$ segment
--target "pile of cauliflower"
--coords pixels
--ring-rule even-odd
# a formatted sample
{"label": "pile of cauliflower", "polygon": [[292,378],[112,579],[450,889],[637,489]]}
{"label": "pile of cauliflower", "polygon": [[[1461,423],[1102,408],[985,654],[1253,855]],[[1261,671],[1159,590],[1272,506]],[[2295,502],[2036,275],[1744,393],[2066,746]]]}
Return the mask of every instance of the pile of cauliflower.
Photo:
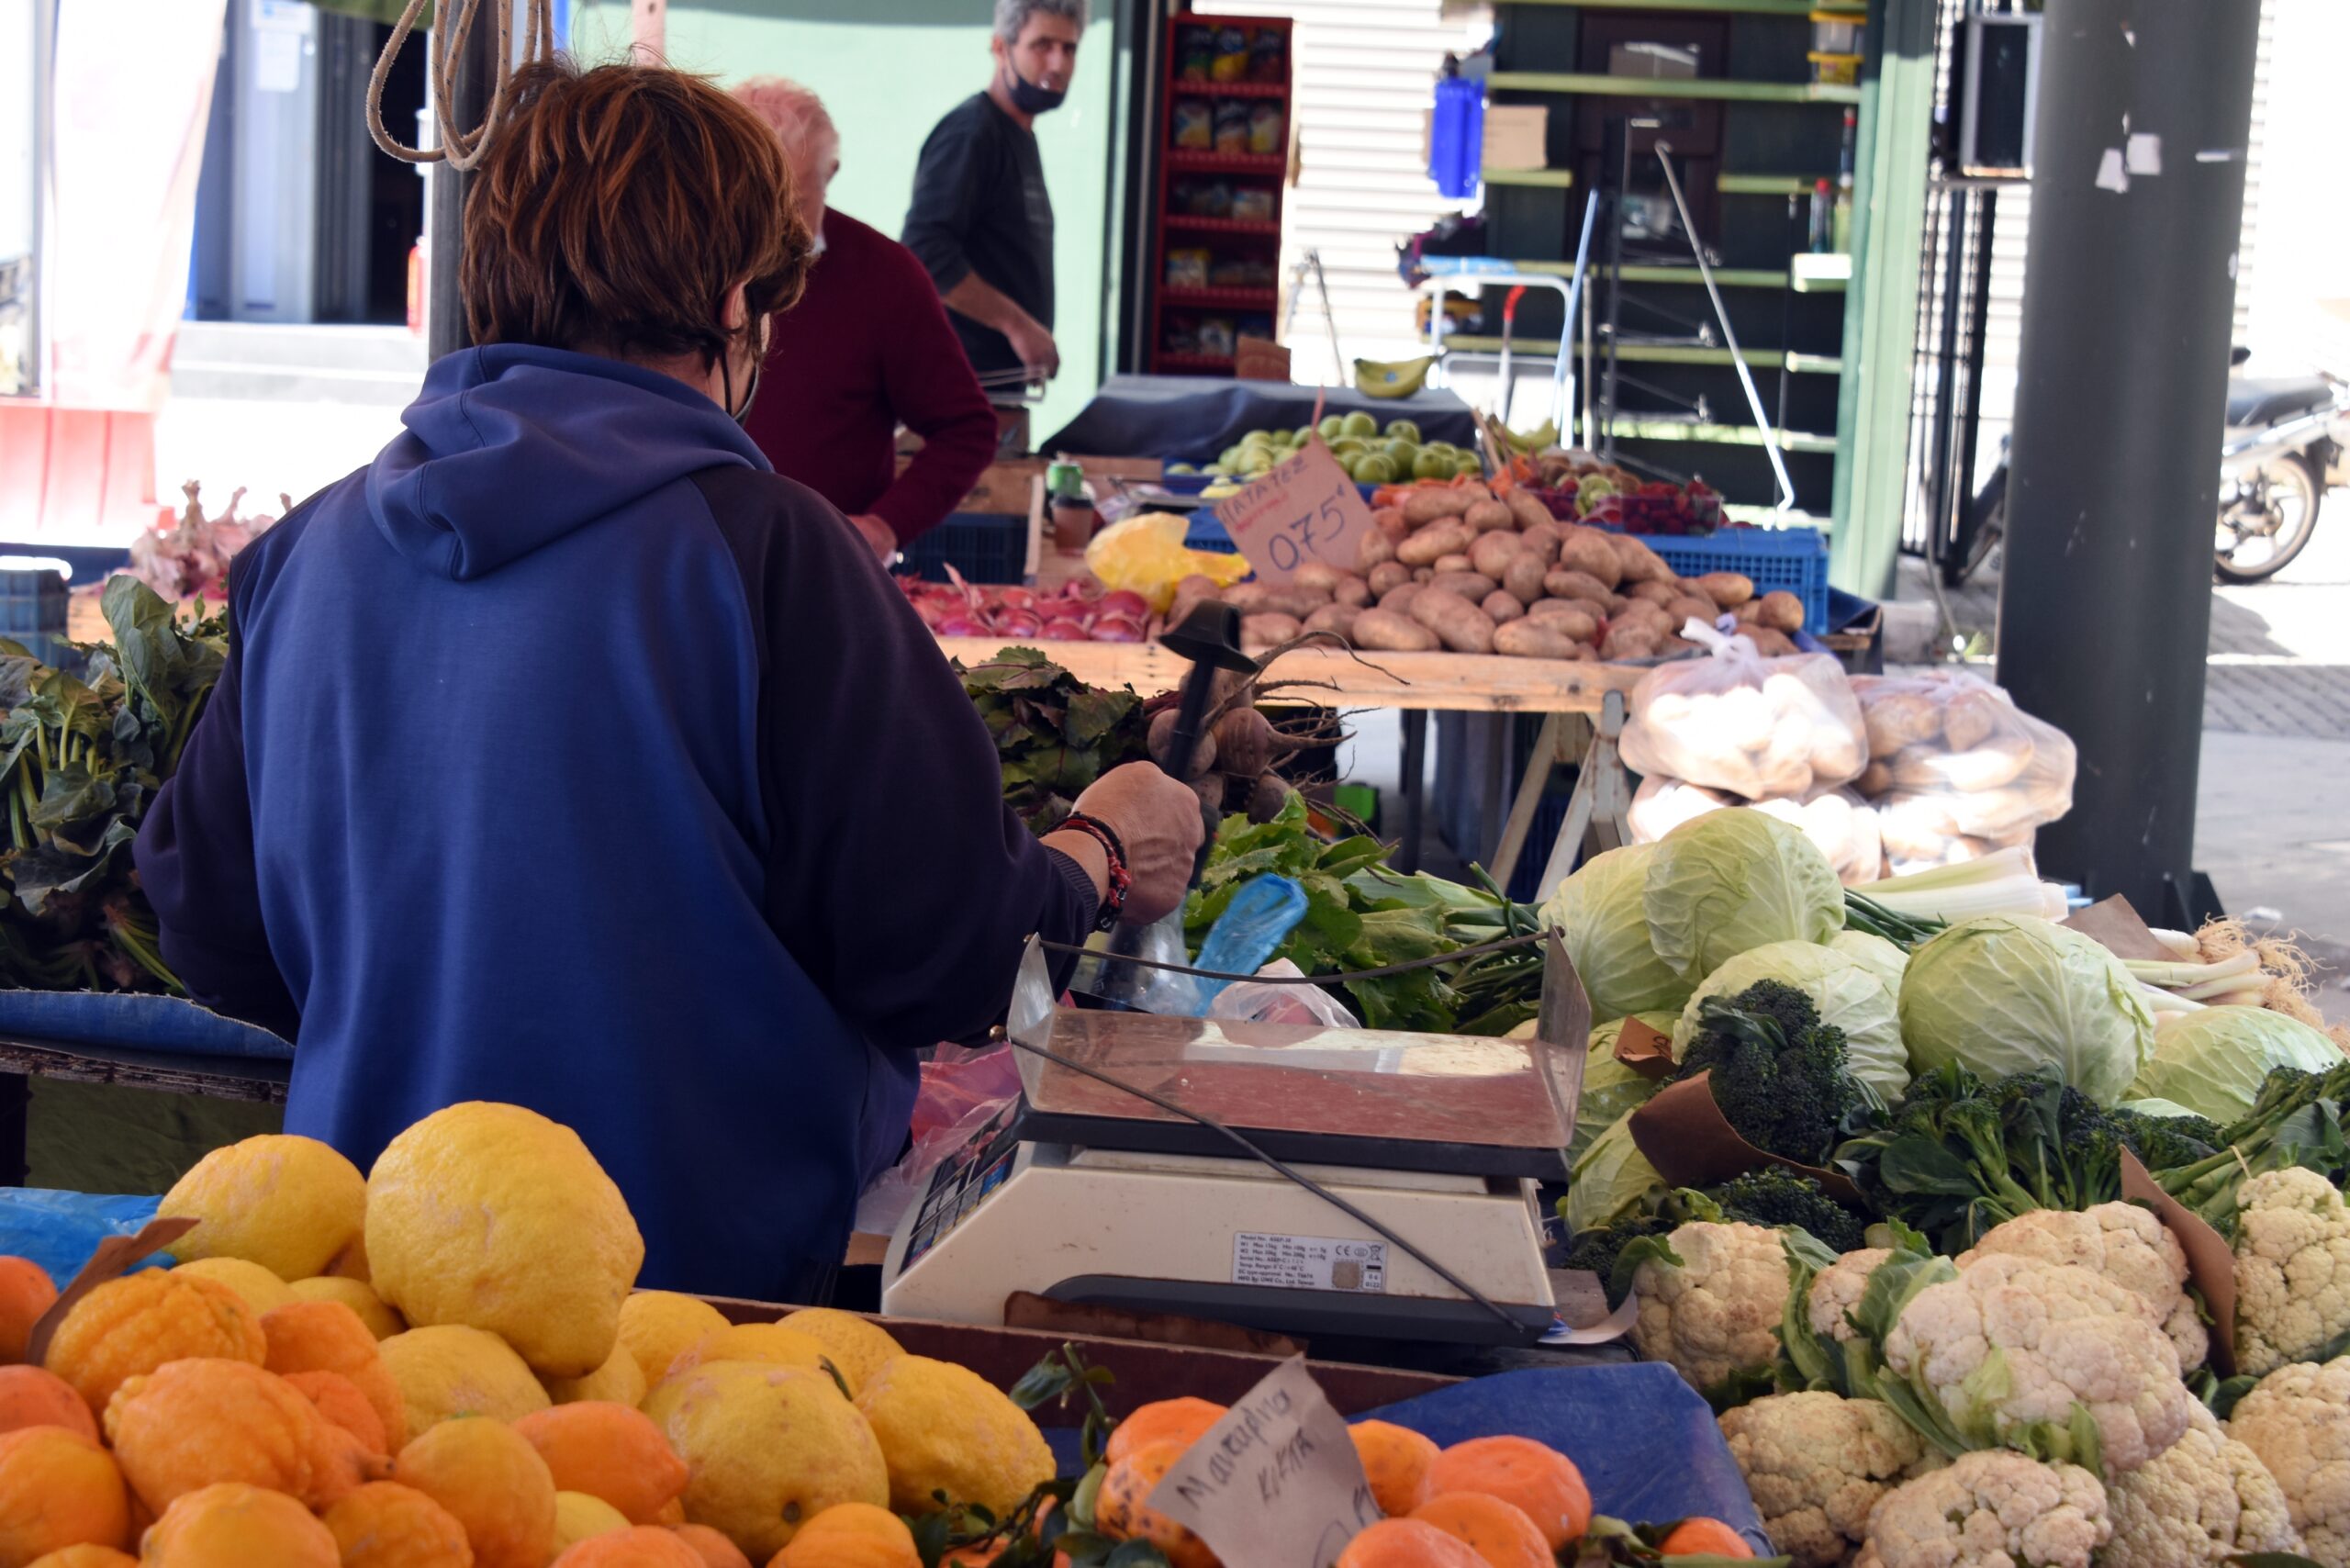
{"label": "pile of cauliflower", "polygon": [[1669,1362],[1718,1400],[1742,1379],[1785,1389],[1724,1412],[1718,1423],[1776,1546],[1800,1568],[2210,1568],[2243,1552],[2295,1552],[2326,1568],[2350,1568],[2350,1355],[2334,1354],[2350,1333],[2350,1205],[2320,1174],[2296,1168],[2246,1182],[2236,1246],[2238,1394],[2223,1421],[2188,1385],[2209,1354],[2209,1331],[2178,1240],[2146,1209],[2117,1202],[2081,1212],[2033,1211],[1998,1226],[1955,1260],[1880,1247],[1828,1259],[1809,1238],[1741,1224],[1695,1223],[1673,1232],[1668,1254],[1639,1265],[1634,1339],[1642,1356]]}

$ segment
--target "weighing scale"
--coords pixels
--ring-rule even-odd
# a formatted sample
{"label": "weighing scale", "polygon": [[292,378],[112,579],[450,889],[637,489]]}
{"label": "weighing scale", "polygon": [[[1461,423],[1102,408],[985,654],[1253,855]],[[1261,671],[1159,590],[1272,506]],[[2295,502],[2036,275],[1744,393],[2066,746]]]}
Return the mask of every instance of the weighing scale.
{"label": "weighing scale", "polygon": [[[1058,1301],[1196,1316],[1270,1331],[1483,1344],[1531,1343],[1556,1325],[1555,1302],[1544,1261],[1538,1182],[1564,1181],[1588,1032],[1589,1005],[1564,952],[1548,936],[1539,1039],[1512,1039],[1249,1023],[1057,1007],[1043,947],[1033,940],[1024,955],[1008,1020],[1024,1092],[939,1167],[901,1221],[883,1264],[883,1310],[891,1316],[1001,1325],[1008,1295],[1029,1291]],[[1088,1069],[1217,1121],[1379,1224],[1368,1225],[1205,1126],[1082,1071]]]}

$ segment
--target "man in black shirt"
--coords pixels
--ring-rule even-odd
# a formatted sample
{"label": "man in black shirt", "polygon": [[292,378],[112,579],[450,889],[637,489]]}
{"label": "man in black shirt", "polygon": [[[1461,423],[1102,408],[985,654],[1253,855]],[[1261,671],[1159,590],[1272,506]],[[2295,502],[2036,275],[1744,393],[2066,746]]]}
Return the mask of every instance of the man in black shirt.
{"label": "man in black shirt", "polygon": [[1088,0],[996,0],[990,50],[996,69],[987,89],[955,107],[934,128],[923,149],[902,239],[930,272],[974,369],[993,386],[1002,386],[1002,373],[1024,369],[1033,378],[1050,378],[1060,366],[1054,339],[1053,216],[1033,127],[1035,117],[1059,106],[1066,95],[1087,17]]}

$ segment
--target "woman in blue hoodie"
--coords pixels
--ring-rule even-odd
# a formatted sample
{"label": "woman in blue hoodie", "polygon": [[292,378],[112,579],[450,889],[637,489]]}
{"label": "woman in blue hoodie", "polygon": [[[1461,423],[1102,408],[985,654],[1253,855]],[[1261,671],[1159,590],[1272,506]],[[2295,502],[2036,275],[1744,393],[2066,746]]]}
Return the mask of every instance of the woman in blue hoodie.
{"label": "woman in blue hoodie", "polygon": [[796,299],[810,253],[775,137],[749,111],[699,79],[655,67],[544,65],[525,71],[465,208],[463,288],[476,347],[441,359],[375,461],[299,506],[235,563],[229,666],[136,847],[168,959],[198,999],[297,1041],[285,1124],[367,1164],[400,1128],[467,1099],[518,1102],[576,1128],[624,1192],[647,1241],[644,1283],[768,1299],[805,1297],[840,1258],[858,1191],[903,1144],[922,1046],[980,1034],[1002,1012],[1027,935],[1073,941],[1108,919],[1150,920],[1180,900],[1201,828],[1192,791],[1146,765],[1113,771],[1082,795],[1072,827],[1035,841],[1002,804],[995,748],[934,643],[839,512],[771,468],[737,422],[753,399],[768,316]]}

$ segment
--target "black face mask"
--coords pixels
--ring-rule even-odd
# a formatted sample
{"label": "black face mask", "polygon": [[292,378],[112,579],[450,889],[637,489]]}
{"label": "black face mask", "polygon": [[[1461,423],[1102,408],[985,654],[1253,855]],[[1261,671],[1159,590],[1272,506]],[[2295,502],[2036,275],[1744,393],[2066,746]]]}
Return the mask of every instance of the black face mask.
{"label": "black face mask", "polygon": [[1014,106],[1022,113],[1032,117],[1052,111],[1062,105],[1066,97],[1066,90],[1052,90],[1028,82],[1006,62],[1005,70],[1010,79],[1009,92]]}
{"label": "black face mask", "polygon": [[731,357],[722,357],[722,373],[726,411],[738,425],[744,424],[755,400],[764,358],[763,353],[760,360],[755,362],[747,380],[744,396],[738,409],[733,403]]}

